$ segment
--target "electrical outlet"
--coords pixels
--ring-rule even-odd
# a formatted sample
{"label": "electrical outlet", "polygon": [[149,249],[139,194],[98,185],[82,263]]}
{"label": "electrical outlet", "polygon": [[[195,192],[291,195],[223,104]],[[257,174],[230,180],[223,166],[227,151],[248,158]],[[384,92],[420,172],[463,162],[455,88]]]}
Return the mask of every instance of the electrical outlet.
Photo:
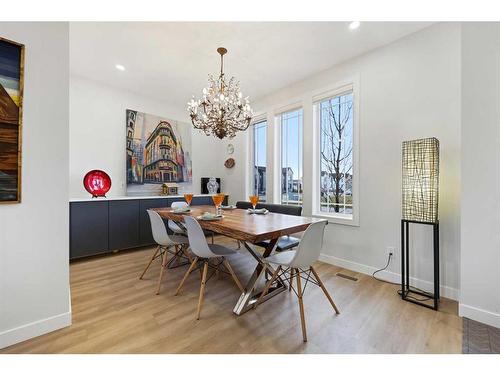
{"label": "electrical outlet", "polygon": [[396,255],[396,251],[395,247],[387,247],[386,250],[387,257],[390,257],[388,256],[392,255],[391,259],[394,259]]}

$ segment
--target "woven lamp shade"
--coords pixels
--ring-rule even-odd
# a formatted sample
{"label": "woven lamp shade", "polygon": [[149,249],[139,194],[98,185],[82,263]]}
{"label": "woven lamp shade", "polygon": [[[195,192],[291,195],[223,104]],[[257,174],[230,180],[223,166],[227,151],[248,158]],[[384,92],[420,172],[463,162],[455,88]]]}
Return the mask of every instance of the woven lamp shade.
{"label": "woven lamp shade", "polygon": [[404,141],[402,145],[402,216],[403,220],[427,223],[437,223],[438,219],[439,174],[439,140],[435,138],[426,138],[416,140]]}

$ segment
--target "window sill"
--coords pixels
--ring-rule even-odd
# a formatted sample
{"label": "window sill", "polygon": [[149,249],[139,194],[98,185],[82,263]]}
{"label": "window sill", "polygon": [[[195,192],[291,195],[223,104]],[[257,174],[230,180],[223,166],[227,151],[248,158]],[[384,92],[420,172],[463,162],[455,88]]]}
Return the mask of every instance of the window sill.
{"label": "window sill", "polygon": [[359,221],[352,218],[343,217],[339,215],[339,216],[323,214],[324,213],[315,213],[311,216],[318,218],[327,219],[328,223],[359,227]]}

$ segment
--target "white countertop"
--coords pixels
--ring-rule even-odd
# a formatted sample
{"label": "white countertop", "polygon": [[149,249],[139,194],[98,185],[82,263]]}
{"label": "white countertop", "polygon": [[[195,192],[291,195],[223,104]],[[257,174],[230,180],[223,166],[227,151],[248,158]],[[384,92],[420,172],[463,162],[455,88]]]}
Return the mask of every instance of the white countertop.
{"label": "white countertop", "polygon": [[[125,200],[135,200],[154,199],[177,198],[184,198],[184,195],[165,195],[163,196],[128,196],[108,197],[104,197],[94,198],[90,197],[86,198],[70,198],[69,202],[77,202],[102,201]],[[211,196],[210,194],[194,194],[193,197],[204,197]]]}

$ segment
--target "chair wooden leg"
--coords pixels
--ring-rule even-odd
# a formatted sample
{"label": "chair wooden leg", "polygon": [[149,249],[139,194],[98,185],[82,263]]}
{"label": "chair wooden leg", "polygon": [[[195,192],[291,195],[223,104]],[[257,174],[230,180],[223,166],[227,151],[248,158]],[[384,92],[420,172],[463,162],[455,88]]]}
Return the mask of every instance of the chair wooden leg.
{"label": "chair wooden leg", "polygon": [[161,285],[164,271],[167,266],[168,256],[168,248],[163,254],[162,263],[160,271],[160,274],[158,282],[157,290],[156,294],[158,295],[160,292]]}
{"label": "chair wooden leg", "polygon": [[241,244],[239,240],[237,240],[237,247],[238,245],[237,249],[241,249]]}
{"label": "chair wooden leg", "polygon": [[325,295],[329,301],[336,313],[336,314],[340,314],[340,312],[334,302],[323,283],[320,278],[315,269],[311,266],[310,268],[319,285],[323,291]]}
{"label": "chair wooden leg", "polygon": [[301,281],[300,270],[297,269],[295,273],[297,285],[297,292],[298,296],[300,313],[303,338],[303,342],[307,342],[307,338],[306,327],[304,309],[303,302],[303,298]]}
{"label": "chair wooden leg", "polygon": [[[256,302],[253,307],[255,309],[262,301],[262,300],[269,290],[269,289],[274,281],[275,281],[281,269],[281,266],[278,266],[278,267],[272,275],[271,279],[267,282],[264,289]],[[265,266],[266,268],[268,267],[266,266]]]}
{"label": "chair wooden leg", "polygon": [[290,268],[290,272],[289,287],[289,291],[293,290],[292,289],[292,285],[294,276],[294,269],[292,268]]}
{"label": "chair wooden leg", "polygon": [[147,271],[158,253],[160,250],[160,246],[157,246],[157,247],[148,263],[146,267],[140,276],[139,279],[142,279],[144,275]]}
{"label": "chair wooden leg", "polygon": [[196,257],[192,262],[186,273],[184,275],[175,293],[175,295],[179,295],[178,294],[181,290],[187,278],[192,271],[196,265],[198,260],[198,257]]}
{"label": "chair wooden leg", "polygon": [[190,263],[193,263],[193,258],[188,249],[189,249],[189,247],[185,245],[181,245],[182,247],[182,254],[184,254],[188,259]]}
{"label": "chair wooden leg", "polygon": [[223,263],[224,265],[230,273],[235,283],[241,292],[242,294],[244,291],[244,289],[238,278],[235,273],[227,259],[223,258]]}
{"label": "chair wooden leg", "polygon": [[212,244],[214,244],[214,234],[212,231],[211,240]]}
{"label": "chair wooden leg", "polygon": [[209,262],[205,261],[203,269],[203,273],[200,288],[199,298],[196,319],[199,320],[200,318],[201,310],[203,303],[204,297],[204,293],[207,275],[208,269],[208,263]]}

